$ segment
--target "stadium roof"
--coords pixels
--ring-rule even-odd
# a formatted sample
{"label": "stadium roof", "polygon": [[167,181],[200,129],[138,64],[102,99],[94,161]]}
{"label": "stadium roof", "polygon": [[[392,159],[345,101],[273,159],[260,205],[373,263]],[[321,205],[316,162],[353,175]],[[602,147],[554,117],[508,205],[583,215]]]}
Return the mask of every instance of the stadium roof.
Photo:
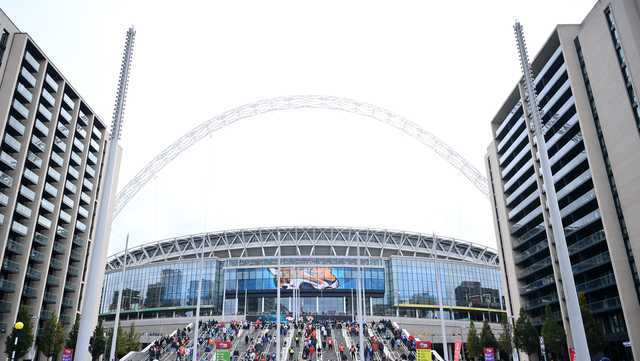
{"label": "stadium roof", "polygon": [[[499,262],[496,249],[444,236],[376,229],[336,227],[273,227],[222,231],[190,235],[147,243],[130,249],[127,258],[127,266],[135,266],[170,261],[177,261],[197,258],[202,252],[203,241],[205,256],[222,259],[235,258],[278,257],[278,248],[283,256],[329,256],[340,257],[356,255],[358,246],[362,255],[372,257],[406,256],[424,258],[438,258],[462,261],[483,265],[497,266]],[[125,252],[120,252],[108,257],[106,271],[119,269],[125,262]]]}

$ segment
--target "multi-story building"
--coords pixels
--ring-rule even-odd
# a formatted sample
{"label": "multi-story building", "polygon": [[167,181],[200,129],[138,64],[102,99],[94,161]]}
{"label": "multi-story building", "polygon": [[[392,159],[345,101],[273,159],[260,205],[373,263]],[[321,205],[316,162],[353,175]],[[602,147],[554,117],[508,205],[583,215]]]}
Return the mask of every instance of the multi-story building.
{"label": "multi-story building", "polygon": [[86,262],[91,245],[93,222],[107,136],[104,124],[36,44],[26,33],[21,33],[5,14],[0,10],[0,252],[0,339],[10,333],[15,322],[19,307],[28,306],[36,329],[53,316],[58,317],[67,328],[74,323],[81,299]]}
{"label": "multi-story building", "polygon": [[[640,283],[638,273],[640,266],[640,85],[640,2],[636,0],[611,0],[598,2],[580,25],[558,25],[532,62],[539,106],[543,117],[543,131],[547,146],[577,291],[585,295],[590,309],[605,332],[608,342],[607,353],[629,358],[632,343],[634,356],[640,355]],[[555,243],[551,231],[545,193],[542,186],[538,158],[532,149],[532,138],[527,111],[522,106],[523,89],[516,85],[491,123],[493,140],[488,149],[486,161],[489,177],[508,311],[516,316],[522,307],[539,327],[547,305],[562,320],[571,346],[572,342],[562,288],[564,275],[559,272]]]}

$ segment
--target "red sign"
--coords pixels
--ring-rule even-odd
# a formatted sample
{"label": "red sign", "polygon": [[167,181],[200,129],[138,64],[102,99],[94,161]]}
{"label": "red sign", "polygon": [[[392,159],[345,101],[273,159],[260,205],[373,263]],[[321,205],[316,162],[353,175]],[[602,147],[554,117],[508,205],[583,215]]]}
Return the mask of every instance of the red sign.
{"label": "red sign", "polygon": [[570,359],[571,361],[575,361],[575,348],[571,347],[569,351],[570,351]]}
{"label": "red sign", "polygon": [[217,341],[216,344],[216,349],[220,350],[221,349],[231,349],[232,345],[230,341]]}
{"label": "red sign", "polygon": [[73,349],[69,348],[64,348],[62,355],[62,361],[72,361],[73,359]]}
{"label": "red sign", "polygon": [[431,349],[432,347],[432,342],[430,341],[417,341],[416,344],[416,349]]}
{"label": "red sign", "polygon": [[461,352],[462,342],[461,340],[455,340],[454,355],[454,361],[459,361]]}
{"label": "red sign", "polygon": [[483,349],[485,350],[484,351],[485,361],[495,361],[495,352],[494,348],[488,347]]}

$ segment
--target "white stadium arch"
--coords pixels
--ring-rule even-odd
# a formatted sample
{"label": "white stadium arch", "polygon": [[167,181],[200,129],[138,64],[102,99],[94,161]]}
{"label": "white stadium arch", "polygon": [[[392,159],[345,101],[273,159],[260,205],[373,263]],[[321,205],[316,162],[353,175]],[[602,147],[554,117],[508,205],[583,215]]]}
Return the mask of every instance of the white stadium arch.
{"label": "white stadium arch", "polygon": [[423,129],[417,124],[402,116],[380,107],[367,103],[341,97],[314,95],[295,95],[266,99],[251,103],[229,110],[210,119],[200,124],[179,138],[155,157],[140,170],[133,179],[128,182],[118,194],[113,215],[114,219],[131,199],[157,174],[180,154],[210,134],[237,121],[270,112],[297,109],[324,109],[341,111],[372,118],[389,125],[401,131],[414,138],[433,150],[437,154],[466,177],[483,195],[488,196],[488,185],[486,177],[467,160],[452,148],[433,134]]}

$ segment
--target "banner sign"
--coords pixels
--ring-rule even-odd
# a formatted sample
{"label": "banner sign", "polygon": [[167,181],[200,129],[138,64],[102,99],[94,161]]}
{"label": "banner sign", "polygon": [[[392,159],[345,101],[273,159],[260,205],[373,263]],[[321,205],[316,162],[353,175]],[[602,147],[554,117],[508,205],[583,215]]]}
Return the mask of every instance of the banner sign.
{"label": "banner sign", "polygon": [[431,341],[417,341],[416,344],[416,361],[432,361]]}
{"label": "banner sign", "polygon": [[570,359],[571,361],[575,361],[575,348],[571,347],[570,350]]}
{"label": "banner sign", "polygon": [[61,361],[72,361],[73,359],[73,349],[69,348],[64,348],[62,355]]}
{"label": "banner sign", "polygon": [[454,361],[459,361],[461,352],[462,342],[461,340],[455,340],[454,353]]}
{"label": "banner sign", "polygon": [[495,352],[494,348],[488,347],[486,348],[484,348],[484,357],[485,361],[495,361]]}
{"label": "banner sign", "polygon": [[217,341],[216,343],[216,347],[215,360],[218,361],[230,361],[231,355],[230,350],[232,346],[231,342],[229,341]]}

